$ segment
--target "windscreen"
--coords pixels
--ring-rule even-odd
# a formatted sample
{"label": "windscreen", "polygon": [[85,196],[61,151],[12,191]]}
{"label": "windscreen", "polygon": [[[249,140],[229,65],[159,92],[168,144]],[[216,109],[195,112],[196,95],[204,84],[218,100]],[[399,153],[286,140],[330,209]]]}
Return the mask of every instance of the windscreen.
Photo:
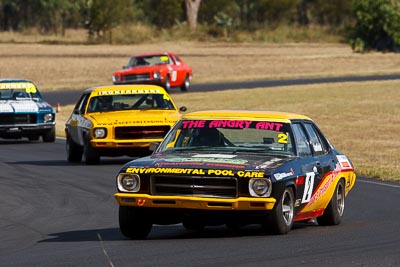
{"label": "windscreen", "polygon": [[39,100],[40,96],[34,84],[33,84],[29,82],[7,82],[5,83],[0,83],[0,100],[28,100],[32,99],[35,100]]}
{"label": "windscreen", "polygon": [[89,103],[88,110],[89,113],[96,112],[121,111],[126,110],[152,110],[150,109],[159,110],[175,110],[174,106],[168,97],[163,94],[122,94],[120,95],[106,95],[96,96],[91,98]]}
{"label": "windscreen", "polygon": [[183,120],[178,122],[166,137],[157,152],[170,152],[186,150],[220,150],[238,152],[249,152],[288,155],[294,155],[294,151],[292,143],[292,136],[290,124],[286,123],[270,121],[236,120]]}

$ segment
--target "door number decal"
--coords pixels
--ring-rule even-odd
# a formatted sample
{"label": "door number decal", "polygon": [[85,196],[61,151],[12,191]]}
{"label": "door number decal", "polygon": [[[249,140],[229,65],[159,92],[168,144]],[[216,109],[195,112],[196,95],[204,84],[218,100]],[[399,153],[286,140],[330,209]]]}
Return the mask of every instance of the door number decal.
{"label": "door number decal", "polygon": [[312,194],[314,182],[315,174],[314,172],[309,172],[307,173],[306,174],[305,184],[304,187],[304,191],[302,199],[302,203],[306,203],[310,201]]}

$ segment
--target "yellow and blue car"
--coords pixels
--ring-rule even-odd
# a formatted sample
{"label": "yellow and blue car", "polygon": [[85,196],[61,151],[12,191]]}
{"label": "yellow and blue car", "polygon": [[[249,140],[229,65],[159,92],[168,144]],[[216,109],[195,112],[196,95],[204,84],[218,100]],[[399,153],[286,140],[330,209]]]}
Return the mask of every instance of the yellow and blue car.
{"label": "yellow and blue car", "polygon": [[99,164],[101,156],[115,157],[124,155],[131,156],[142,156],[150,154],[149,147],[151,142],[161,142],[166,134],[180,117],[182,112],[186,110],[184,106],[178,110],[169,94],[161,87],[153,85],[115,85],[111,86],[94,87],[85,90],[77,102],[72,113],[65,124],[67,158],[69,162],[79,162],[83,161],[87,164]]}
{"label": "yellow and blue car", "polygon": [[0,138],[9,139],[16,139],[27,138],[31,141],[35,141],[42,137],[43,142],[54,142],[56,137],[55,124],[55,112],[51,105],[44,100],[37,87],[32,81],[24,79],[0,79]]}
{"label": "yellow and blue car", "polygon": [[289,232],[295,222],[316,219],[319,225],[336,225],[342,222],[344,214],[345,198],[356,182],[355,170],[350,159],[334,147],[323,134],[314,121],[303,115],[276,112],[256,111],[210,110],[190,113],[182,116],[160,144],[151,144],[153,151],[152,155],[134,160],[125,164],[116,176],[117,191],[115,197],[119,205],[119,224],[122,234],[131,239],[145,238],[150,233],[153,224],[173,224],[182,223],[186,229],[200,229],[209,225],[223,225],[236,229],[247,224],[261,224],[266,233],[285,234]]}

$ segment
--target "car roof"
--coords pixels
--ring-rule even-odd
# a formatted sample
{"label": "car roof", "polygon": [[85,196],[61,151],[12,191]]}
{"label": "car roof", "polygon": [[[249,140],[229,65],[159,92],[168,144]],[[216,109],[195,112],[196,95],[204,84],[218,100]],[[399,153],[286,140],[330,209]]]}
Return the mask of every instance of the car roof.
{"label": "car roof", "polygon": [[135,54],[134,57],[142,56],[146,56],[161,55],[171,55],[175,53],[169,52],[154,52],[152,53],[145,53]]}
{"label": "car roof", "polygon": [[309,117],[302,115],[294,113],[285,112],[269,111],[262,111],[240,110],[207,110],[203,111],[200,111],[188,113],[182,116],[182,120],[201,119],[220,119],[249,120],[266,119],[284,122],[289,122],[292,120],[311,120]]}
{"label": "car roof", "polygon": [[0,79],[0,83],[4,83],[17,82],[27,82],[34,83],[30,80],[17,78],[3,78],[5,79]]}
{"label": "car roof", "polygon": [[[142,90],[145,92],[148,91],[149,93],[153,91],[162,94],[167,94],[167,93],[164,88],[161,87],[156,85],[112,85],[108,86],[103,86],[93,87],[86,90],[86,92],[91,92],[89,93],[98,92],[112,92],[133,90],[139,91]],[[114,94],[116,93],[110,93],[111,94],[109,95]]]}

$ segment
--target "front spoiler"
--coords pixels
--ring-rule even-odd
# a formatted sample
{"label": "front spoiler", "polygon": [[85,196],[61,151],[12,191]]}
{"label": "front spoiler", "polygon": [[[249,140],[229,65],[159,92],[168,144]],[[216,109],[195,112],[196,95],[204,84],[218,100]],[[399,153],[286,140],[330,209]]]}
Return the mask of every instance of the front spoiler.
{"label": "front spoiler", "polygon": [[232,199],[201,197],[177,196],[154,196],[146,194],[116,193],[114,196],[119,204],[119,205],[124,206],[149,207],[156,208],[194,209],[199,210],[272,210],[276,202],[276,198],[261,198],[241,197]]}

